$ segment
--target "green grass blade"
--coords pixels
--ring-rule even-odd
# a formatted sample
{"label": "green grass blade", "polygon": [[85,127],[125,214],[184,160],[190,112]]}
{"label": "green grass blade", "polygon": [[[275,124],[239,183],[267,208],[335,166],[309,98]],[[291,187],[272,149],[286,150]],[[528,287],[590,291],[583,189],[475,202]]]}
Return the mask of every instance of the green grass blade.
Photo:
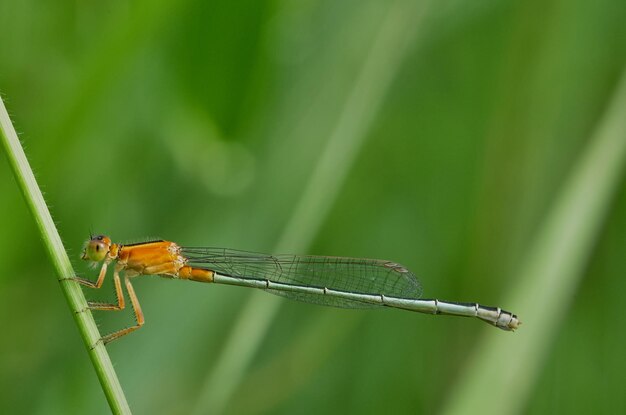
{"label": "green grass blade", "polygon": [[[363,143],[387,92],[420,26],[420,18],[424,14],[427,3],[421,3],[417,6],[403,1],[398,1],[390,6],[374,42],[369,51],[362,69],[355,80],[337,122],[332,131],[325,148],[275,248],[276,252],[292,251],[305,252],[326,217],[344,182]],[[240,314],[217,362],[217,366],[205,381],[193,414],[220,413],[228,403],[265,335],[278,310],[282,300],[260,292],[254,292]]]}
{"label": "green grass blade", "polygon": [[85,344],[108,402],[113,413],[120,414],[131,414],[130,409],[105,347],[102,343],[98,343],[96,347],[91,348],[101,337],[90,311],[78,312],[87,308],[87,302],[78,283],[66,279],[75,275],[71,264],[41,192],[38,186],[11,121],[2,100],[0,98],[0,136],[15,177],[40,231],[43,241],[57,274],[60,284],[80,333]]}
{"label": "green grass blade", "polygon": [[489,331],[475,349],[475,353],[443,412],[447,414],[490,413],[505,414],[522,412],[573,297],[603,222],[611,205],[611,200],[619,187],[626,162],[626,71],[622,78],[598,128],[556,199],[533,243],[522,268],[513,280],[517,282],[511,289],[512,294],[505,303],[517,312],[524,324],[513,336]]}

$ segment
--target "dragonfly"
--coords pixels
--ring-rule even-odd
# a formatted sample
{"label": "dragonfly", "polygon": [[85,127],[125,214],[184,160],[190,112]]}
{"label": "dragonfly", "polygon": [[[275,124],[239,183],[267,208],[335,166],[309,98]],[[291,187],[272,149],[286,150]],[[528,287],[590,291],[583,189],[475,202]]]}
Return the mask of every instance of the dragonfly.
{"label": "dragonfly", "polygon": [[103,336],[100,340],[106,344],[142,327],[146,321],[131,281],[133,277],[144,275],[157,275],[167,278],[256,288],[287,298],[321,305],[348,308],[388,307],[428,314],[474,317],[505,331],[514,331],[521,323],[516,315],[497,307],[490,307],[475,303],[452,302],[433,299],[421,299],[422,287],[415,275],[402,265],[388,260],[327,256],[297,255],[270,255],[224,248],[198,247],[182,247],[174,242],[159,240],[130,244],[116,244],[106,235],[96,235],[87,240],[81,258],[95,264],[102,263],[96,282],[80,277],[71,278],[81,284],[93,288],[99,288],[103,285],[109,265],[113,264],[113,280],[117,299],[116,303],[88,302],[88,310],[124,310],[125,303],[120,274],[124,275],[124,282],[137,324]]}

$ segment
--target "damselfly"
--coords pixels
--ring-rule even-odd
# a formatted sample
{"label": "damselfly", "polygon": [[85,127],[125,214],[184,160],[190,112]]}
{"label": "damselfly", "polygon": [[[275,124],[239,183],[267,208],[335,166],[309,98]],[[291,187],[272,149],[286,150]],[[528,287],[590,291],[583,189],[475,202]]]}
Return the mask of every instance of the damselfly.
{"label": "damselfly", "polygon": [[391,261],[371,259],[323,256],[270,255],[220,248],[192,247],[182,247],[173,242],[161,240],[125,245],[112,243],[110,237],[99,235],[88,239],[81,259],[103,264],[96,282],[82,278],[73,278],[82,284],[94,288],[101,288],[109,265],[115,262],[113,276],[117,303],[88,302],[89,310],[123,310],[125,302],[119,273],[124,273],[126,287],[136,319],[136,325],[106,335],[101,339],[105,344],[140,328],[145,320],[130,278],[141,275],[158,275],[168,278],[242,286],[262,289],[271,293],[297,300],[323,305],[348,308],[363,308],[385,306],[424,313],[476,317],[503,330],[511,331],[516,329],[521,323],[515,314],[496,307],[489,307],[474,303],[460,303],[443,301],[435,299],[420,299],[422,288],[414,274],[401,265]]}

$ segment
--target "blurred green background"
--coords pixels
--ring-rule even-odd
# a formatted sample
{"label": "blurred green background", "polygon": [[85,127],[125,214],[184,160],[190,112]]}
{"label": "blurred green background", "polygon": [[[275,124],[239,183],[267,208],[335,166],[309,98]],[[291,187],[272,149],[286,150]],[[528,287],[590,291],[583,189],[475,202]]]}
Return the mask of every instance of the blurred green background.
{"label": "blurred green background", "polygon": [[[502,332],[471,319],[428,316],[393,310],[341,310],[285,301],[241,288],[143,278],[134,283],[147,320],[145,328],[107,347],[131,407],[136,414],[239,413],[625,413],[626,333],[622,305],[625,291],[626,189],[620,157],[609,180],[595,158],[598,177],[582,185],[574,179],[609,113],[626,114],[626,107],[614,102],[626,60],[626,5],[615,1],[352,1],[171,1],[43,2],[0,0],[0,89],[64,242],[80,275],[96,276],[78,257],[90,230],[124,242],[160,237],[191,246],[221,246],[264,252],[300,253],[387,258],[403,263],[421,277],[425,297],[497,305],[517,313],[525,324],[515,334]],[[0,162],[0,329],[0,413],[105,413],[109,410],[34,223],[5,161]],[[120,313],[94,313],[102,332],[109,332],[132,322],[131,311]],[[563,216],[558,206],[575,209],[562,192],[570,185],[598,206]],[[113,299],[109,280],[101,292],[85,289],[88,299]],[[490,374],[488,387],[471,392],[482,372]],[[492,349],[504,360],[483,358]],[[541,287],[553,282],[559,295]],[[587,232],[577,232],[576,224],[588,224]]]}

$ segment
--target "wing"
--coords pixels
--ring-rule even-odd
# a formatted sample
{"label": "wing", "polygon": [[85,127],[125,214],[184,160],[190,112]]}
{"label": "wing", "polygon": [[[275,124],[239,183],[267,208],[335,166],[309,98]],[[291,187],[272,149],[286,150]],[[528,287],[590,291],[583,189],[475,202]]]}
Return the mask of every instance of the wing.
{"label": "wing", "polygon": [[[266,280],[274,282],[310,287],[325,288],[353,293],[368,294],[417,299],[421,296],[421,286],[414,274],[401,265],[390,261],[359,258],[318,256],[271,255],[221,248],[184,248],[181,253],[188,259],[189,265],[214,271],[219,274],[245,279]],[[313,294],[271,290],[266,290],[274,294],[305,302],[348,308],[358,308],[375,307],[375,305],[352,300]]]}

